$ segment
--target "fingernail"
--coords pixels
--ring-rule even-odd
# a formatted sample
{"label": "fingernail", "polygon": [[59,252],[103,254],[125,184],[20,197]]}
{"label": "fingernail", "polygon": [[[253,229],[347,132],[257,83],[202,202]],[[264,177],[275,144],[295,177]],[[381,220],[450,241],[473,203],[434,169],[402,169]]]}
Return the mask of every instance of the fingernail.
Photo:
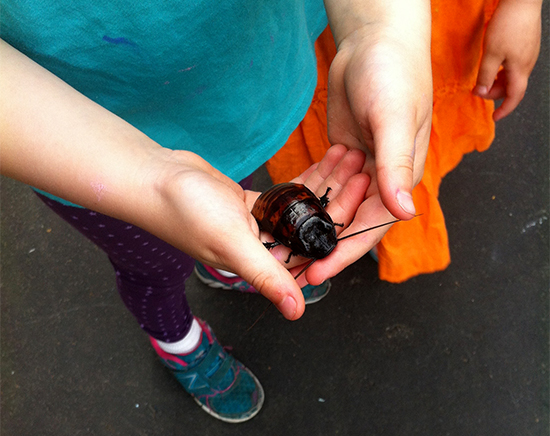
{"label": "fingernail", "polygon": [[486,86],[477,85],[474,89],[474,92],[479,95],[486,95],[488,92],[488,87]]}
{"label": "fingernail", "polygon": [[278,306],[279,311],[288,319],[293,319],[296,313],[297,309],[297,304],[294,298],[290,296],[287,296]]}
{"label": "fingernail", "polygon": [[396,196],[397,200],[398,203],[403,210],[408,213],[414,216],[416,212],[412,196],[409,193],[401,191],[398,191]]}

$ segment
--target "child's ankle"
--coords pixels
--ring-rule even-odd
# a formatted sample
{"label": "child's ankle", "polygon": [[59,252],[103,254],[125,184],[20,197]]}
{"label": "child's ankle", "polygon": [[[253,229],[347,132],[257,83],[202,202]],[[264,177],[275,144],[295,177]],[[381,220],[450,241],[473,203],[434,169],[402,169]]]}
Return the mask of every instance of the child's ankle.
{"label": "child's ankle", "polygon": [[195,318],[194,318],[189,331],[185,337],[175,342],[165,342],[157,340],[159,347],[164,351],[171,354],[175,354],[179,355],[184,354],[189,354],[197,348],[201,341],[202,333],[202,329],[200,325]]}

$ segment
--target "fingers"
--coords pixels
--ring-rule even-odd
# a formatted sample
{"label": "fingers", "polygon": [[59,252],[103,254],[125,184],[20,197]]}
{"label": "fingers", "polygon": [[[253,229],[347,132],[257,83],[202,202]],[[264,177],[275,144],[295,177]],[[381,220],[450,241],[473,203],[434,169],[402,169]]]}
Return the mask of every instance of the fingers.
{"label": "fingers", "polygon": [[352,223],[359,207],[365,199],[365,195],[370,183],[370,178],[365,174],[360,173],[351,177],[340,190],[338,194],[327,205],[326,209],[334,222],[343,224],[343,227],[338,226],[336,230],[338,234],[343,233]]}
{"label": "fingers", "polygon": [[[238,241],[225,245],[235,249],[224,258],[231,259],[230,269],[245,280],[274,304],[284,317],[290,320],[296,320],[304,314],[305,304],[301,288],[280,261],[280,257],[275,257],[259,240],[256,233],[249,230],[238,233]],[[250,228],[257,229],[255,219],[250,215]]]}
{"label": "fingers", "polygon": [[[339,161],[336,166],[330,168],[322,161],[316,171],[309,175],[305,182],[308,187],[313,187],[319,197],[325,193],[327,188],[331,189],[329,196],[336,197],[351,177],[361,172],[365,159],[365,155],[361,150],[353,149],[346,152]],[[344,146],[335,146],[339,148]]]}
{"label": "fingers", "polygon": [[503,70],[497,79],[496,83],[500,85],[500,75],[507,76],[503,79],[507,81],[501,86],[504,90],[504,99],[499,107],[495,111],[493,115],[494,121],[498,121],[509,115],[513,111],[514,111],[522,100],[525,94],[527,86],[527,79],[525,79],[519,74],[517,74]]}
{"label": "fingers", "polygon": [[233,272],[240,276],[274,304],[281,313],[289,320],[295,320],[301,317],[305,309],[303,294],[293,277],[281,264],[264,246],[258,238],[258,229],[256,221],[251,214],[245,212],[240,219],[232,214],[227,207],[224,219],[226,223],[224,227],[218,226],[215,241],[204,240],[199,244],[206,248],[210,245],[209,256],[205,259],[195,256],[199,260],[204,262],[216,268],[222,268]]}
{"label": "fingers", "polygon": [[[517,107],[524,97],[527,87],[528,80],[525,74],[513,69],[509,69],[503,68],[492,80],[488,80],[480,74],[480,78],[478,78],[478,83],[473,91],[474,94],[485,99],[498,100],[503,99],[501,105],[494,110],[493,119],[497,121],[509,115]],[[490,85],[485,84],[490,82]],[[484,72],[483,75],[488,74]]]}
{"label": "fingers", "polygon": [[344,145],[336,145],[328,149],[321,162],[313,165],[307,170],[299,176],[293,179],[291,182],[305,184],[308,179],[308,186],[311,190],[316,191],[322,181],[331,174],[334,169],[346,154],[348,150]]}
{"label": "fingers", "polygon": [[509,115],[519,104],[523,98],[526,90],[529,76],[534,66],[540,50],[540,6],[528,7],[510,2],[506,3],[502,2],[495,12],[488,25],[484,41],[483,53],[478,72],[478,77],[472,93],[485,99],[498,100],[503,99],[502,103],[494,112],[493,119],[497,121]]}

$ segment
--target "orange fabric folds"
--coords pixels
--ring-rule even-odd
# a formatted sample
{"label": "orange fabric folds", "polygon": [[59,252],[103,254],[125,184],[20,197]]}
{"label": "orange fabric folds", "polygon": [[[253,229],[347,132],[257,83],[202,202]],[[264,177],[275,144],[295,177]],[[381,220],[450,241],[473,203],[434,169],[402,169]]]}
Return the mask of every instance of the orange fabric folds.
{"label": "orange fabric folds", "polygon": [[[437,198],[442,177],[458,165],[465,153],[487,150],[494,138],[493,103],[474,96],[471,91],[475,85],[478,65],[481,58],[484,30],[499,0],[461,0],[453,2],[434,0],[432,4],[432,61],[434,85],[434,110],[429,152],[427,157],[423,179],[414,189],[413,196],[417,211],[422,215],[410,221],[398,223],[392,226],[378,246],[379,278],[392,282],[401,282],[420,274],[443,270],[450,264],[450,255],[444,217]],[[318,66],[318,84],[311,106],[303,121],[290,137],[286,145],[265,165],[275,184],[287,181],[298,175],[314,163],[320,161],[328,148],[326,108],[328,79],[328,70],[336,52],[332,35],[327,27],[316,43]]]}

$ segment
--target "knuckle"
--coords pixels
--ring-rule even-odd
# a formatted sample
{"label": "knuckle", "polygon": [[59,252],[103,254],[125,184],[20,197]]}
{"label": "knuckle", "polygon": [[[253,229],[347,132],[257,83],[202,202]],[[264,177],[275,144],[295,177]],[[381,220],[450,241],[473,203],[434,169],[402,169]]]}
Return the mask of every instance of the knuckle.
{"label": "knuckle", "polygon": [[251,277],[250,284],[259,292],[274,303],[277,304],[281,302],[283,297],[281,290],[277,288],[273,292],[273,276],[269,273],[265,271],[260,271]]}

